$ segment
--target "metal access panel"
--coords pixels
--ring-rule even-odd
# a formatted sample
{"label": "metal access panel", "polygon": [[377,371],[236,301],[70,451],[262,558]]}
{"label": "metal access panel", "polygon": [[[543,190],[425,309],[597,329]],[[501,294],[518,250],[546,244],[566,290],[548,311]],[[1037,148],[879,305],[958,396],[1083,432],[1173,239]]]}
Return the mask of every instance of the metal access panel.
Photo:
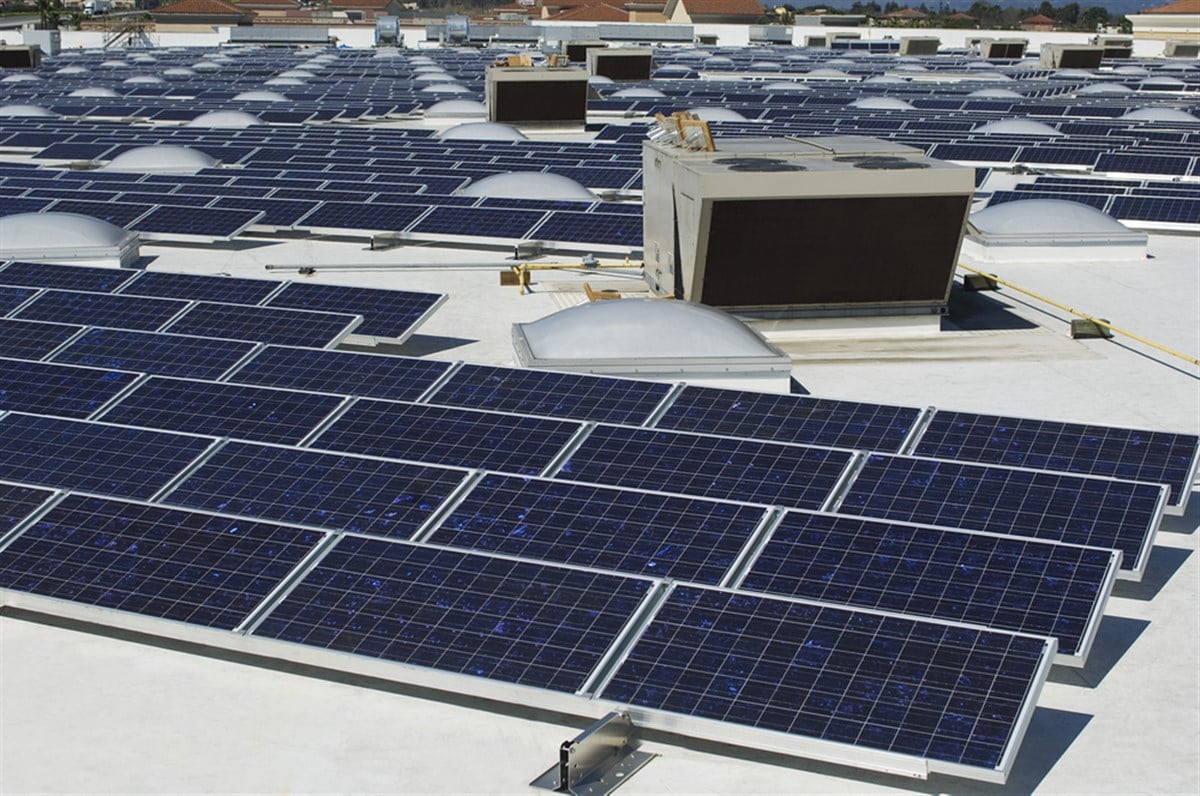
{"label": "metal access panel", "polygon": [[571,40],[563,43],[563,52],[567,57],[570,63],[575,64],[588,64],[590,67],[590,61],[588,57],[589,52],[593,49],[604,48],[608,46],[606,42],[599,40]]}
{"label": "metal access panel", "polygon": [[36,68],[41,64],[42,51],[38,45],[32,46],[0,46],[0,68],[7,69],[29,69]]}
{"label": "metal access panel", "polygon": [[940,39],[937,37],[907,36],[901,38],[899,51],[900,55],[936,55],[940,46]]}
{"label": "metal access panel", "polygon": [[1045,44],[1041,46],[1039,60],[1042,67],[1056,68],[1094,69],[1100,66],[1105,50],[1103,46],[1093,45]]}
{"label": "metal access panel", "polygon": [[1164,57],[1173,58],[1195,58],[1200,57],[1200,41],[1176,40],[1167,40],[1164,46]]}
{"label": "metal access panel", "polygon": [[587,50],[587,66],[589,75],[607,77],[616,82],[642,81],[650,79],[653,68],[653,51],[649,48],[627,48],[595,48]]}
{"label": "metal access panel", "polygon": [[1131,58],[1134,44],[1132,37],[1124,36],[1098,36],[1093,38],[1092,43],[1101,46],[1103,50],[1103,59],[1126,59]]}
{"label": "metal access panel", "polygon": [[791,45],[793,38],[793,30],[792,26],[774,25],[751,25],[749,29],[749,41],[753,44]]}
{"label": "metal access panel", "polygon": [[583,125],[586,119],[588,91],[588,76],[586,70],[570,68],[517,67],[489,67],[487,71],[487,100],[489,120],[494,122],[528,124]]}
{"label": "metal access panel", "polygon": [[985,39],[979,41],[980,56],[986,59],[1018,59],[1023,57],[1028,46],[1028,40],[1012,38],[996,39]]}
{"label": "metal access panel", "polygon": [[942,313],[946,308],[973,191],[973,169],[925,157],[922,151],[881,140],[852,135],[817,138],[745,139],[721,140],[717,152],[694,152],[647,141],[643,148],[645,279],[658,293],[764,317]]}

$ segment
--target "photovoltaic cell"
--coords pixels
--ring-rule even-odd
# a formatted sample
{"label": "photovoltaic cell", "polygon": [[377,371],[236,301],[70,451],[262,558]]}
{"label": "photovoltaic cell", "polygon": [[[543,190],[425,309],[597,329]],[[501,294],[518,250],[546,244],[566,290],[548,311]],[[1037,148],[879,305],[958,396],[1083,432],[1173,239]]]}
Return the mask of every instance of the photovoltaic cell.
{"label": "photovoltaic cell", "polygon": [[408,537],[421,525],[463,479],[463,471],[343,455],[233,442],[229,442],[165,498],[165,502],[205,510],[219,511],[289,523],[383,536]]}
{"label": "photovoltaic cell", "polygon": [[148,499],[164,486],[210,445],[211,439],[24,414],[9,414],[0,419],[0,478],[52,487],[94,492],[113,496]]}
{"label": "photovoltaic cell", "polygon": [[359,399],[311,444],[314,448],[361,453],[447,465],[491,469],[529,475],[539,474],[581,426],[573,422],[505,415],[461,409],[399,403],[370,399]]}
{"label": "photovoltaic cell", "polygon": [[986,626],[1057,638],[1060,655],[1082,656],[1108,594],[1108,576],[1115,554],[1113,550],[1053,543],[1018,537],[1005,537],[837,516],[787,512],[741,585],[742,589]]}
{"label": "photovoltaic cell", "polygon": [[755,441],[599,425],[565,463],[556,477],[570,480],[809,509],[821,508],[851,458],[848,452]]}
{"label": "photovoltaic cell", "polygon": [[448,367],[449,363],[394,356],[270,346],[261,351],[229,378],[232,382],[411,401],[421,396]]}
{"label": "photovoltaic cell", "polygon": [[430,403],[622,424],[638,425],[645,421],[670,390],[667,384],[573,374],[467,364],[462,367],[429,399]]}
{"label": "photovoltaic cell", "polygon": [[0,483],[0,537],[12,530],[22,520],[54,494],[52,490],[40,489],[23,485]]}
{"label": "photovoltaic cell", "polygon": [[[0,285],[0,314],[6,314],[27,301],[39,291],[34,288],[29,288],[11,287]],[[0,281],[2,281],[2,272],[0,272]]]}
{"label": "photovoltaic cell", "polygon": [[69,495],[0,553],[0,587],[102,607],[221,629],[234,629],[322,537],[321,533],[95,497]]}
{"label": "photovoltaic cell", "polygon": [[20,411],[83,419],[90,415],[139,378],[139,374],[13,359],[0,358],[0,410]]}
{"label": "photovoltaic cell", "polygon": [[238,304],[258,304],[281,285],[279,281],[189,274],[145,271],[133,282],[125,286],[120,292],[124,295],[133,295]]}
{"label": "photovoltaic cell", "polygon": [[912,452],[920,456],[1014,466],[1034,469],[1108,476],[1127,480],[1160,483],[1169,485],[1172,503],[1178,504],[1191,489],[1200,439],[1195,435],[1090,425],[938,410]]}
{"label": "photovoltaic cell", "polygon": [[688,386],[679,394],[655,426],[682,431],[693,431],[785,442],[897,452],[921,411],[913,408],[822,399]]}
{"label": "photovoltaic cell", "polygon": [[443,299],[442,294],[437,294],[292,282],[269,300],[268,306],[356,314],[364,317],[363,324],[354,330],[356,334],[382,337],[406,339],[414,329]]}
{"label": "photovoltaic cell", "polygon": [[3,342],[3,355],[16,359],[39,360],[58,347],[69,338],[81,331],[83,327],[53,323],[0,319],[0,338]]}
{"label": "photovoltaic cell", "polygon": [[112,292],[135,277],[138,272],[124,269],[76,266],[42,263],[12,262],[0,270],[0,283],[7,285],[50,288],[101,293]]}
{"label": "photovoltaic cell", "polygon": [[220,238],[233,238],[261,217],[261,211],[220,208],[205,208],[163,205],[155,208],[130,225],[140,232]]}
{"label": "photovoltaic cell", "polygon": [[1123,553],[1122,570],[1140,572],[1159,519],[1160,485],[917,458],[870,455],[837,510],[841,513],[1022,536],[1119,550]]}
{"label": "photovoltaic cell", "polygon": [[464,235],[513,239],[524,239],[530,231],[544,216],[544,212],[524,210],[443,206],[437,206],[409,231],[416,233]]}
{"label": "photovoltaic cell", "polygon": [[452,551],[425,548],[387,540],[344,537],[267,617],[253,635],[568,693],[579,689],[637,607],[651,581]]}
{"label": "photovoltaic cell", "polygon": [[55,355],[53,362],[144,372],[160,375],[210,380],[217,378],[248,354],[256,344],[248,342],[160,333],[110,329],[92,329]]}
{"label": "photovoltaic cell", "polygon": [[632,247],[640,247],[643,243],[642,217],[617,213],[558,211],[553,213],[531,233],[531,237],[542,240],[601,244]]}
{"label": "photovoltaic cell", "polygon": [[104,413],[105,421],[146,427],[259,441],[292,444],[299,442],[322,422],[344,399],[339,397],[265,388],[173,379],[153,376]]}
{"label": "photovoltaic cell", "polygon": [[387,205],[357,202],[339,202],[325,201],[299,222],[303,227],[395,232],[405,229],[426,210],[426,206],[416,204],[404,205],[389,204]]}
{"label": "photovoltaic cell", "polygon": [[967,766],[996,769],[1019,742],[1020,716],[1036,693],[1049,642],[1040,638],[763,597],[688,587],[676,587],[600,696],[622,703]]}
{"label": "photovoltaic cell", "polygon": [[488,474],[429,538],[432,543],[629,573],[718,584],[764,514],[759,507],[495,474]]}
{"label": "photovoltaic cell", "polygon": [[129,227],[133,222],[153,209],[153,205],[137,203],[106,202],[81,200],[60,199],[48,208],[53,212],[68,213],[75,213],[89,216],[100,219],[119,227]]}
{"label": "photovoltaic cell", "polygon": [[302,345],[320,347],[338,341],[359,324],[359,319],[353,315],[324,312],[298,311],[278,308],[202,302],[193,306],[169,327],[169,332],[207,337],[220,337],[271,343]]}
{"label": "photovoltaic cell", "polygon": [[48,290],[12,316],[21,319],[56,322],[67,322],[91,326],[148,331],[156,331],[186,307],[188,302],[181,301],[109,294]]}

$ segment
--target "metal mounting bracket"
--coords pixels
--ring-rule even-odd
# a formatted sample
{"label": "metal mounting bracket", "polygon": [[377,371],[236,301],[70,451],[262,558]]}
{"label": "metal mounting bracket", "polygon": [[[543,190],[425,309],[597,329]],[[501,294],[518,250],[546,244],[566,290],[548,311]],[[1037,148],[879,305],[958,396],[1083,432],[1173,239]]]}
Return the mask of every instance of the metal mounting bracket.
{"label": "metal mounting bracket", "polygon": [[577,796],[604,796],[612,792],[657,755],[637,750],[634,745],[634,727],[628,713],[611,712],[571,740],[562,742],[559,752],[559,762],[532,782],[531,786]]}

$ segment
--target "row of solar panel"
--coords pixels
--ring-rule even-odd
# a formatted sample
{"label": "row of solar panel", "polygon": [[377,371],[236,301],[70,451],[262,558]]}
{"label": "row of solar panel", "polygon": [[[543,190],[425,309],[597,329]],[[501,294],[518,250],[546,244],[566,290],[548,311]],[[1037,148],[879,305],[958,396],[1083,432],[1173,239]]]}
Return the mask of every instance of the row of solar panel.
{"label": "row of solar panel", "polygon": [[[303,529],[81,495],[67,495],[9,541],[0,556],[0,583],[8,589],[224,630],[246,629],[251,635],[566,693],[588,694],[651,709],[891,752],[936,764],[993,772],[1004,769],[1019,743],[1055,646],[1046,639],[806,602],[686,586],[663,590],[651,580],[376,539],[328,536]],[[22,487],[0,487],[24,507],[46,501],[50,495]],[[610,651],[629,645],[628,653],[613,662]],[[296,576],[299,582],[282,595],[280,586]]]}
{"label": "row of solar panel", "polygon": [[1046,190],[1026,189],[993,192],[989,200],[989,205],[997,205],[1009,202],[1033,199],[1056,199],[1089,205],[1124,222],[1150,222],[1166,224],[1195,226],[1200,224],[1200,198],[1170,196],[1166,195],[1144,196],[1130,196],[1056,190],[1049,186]]}

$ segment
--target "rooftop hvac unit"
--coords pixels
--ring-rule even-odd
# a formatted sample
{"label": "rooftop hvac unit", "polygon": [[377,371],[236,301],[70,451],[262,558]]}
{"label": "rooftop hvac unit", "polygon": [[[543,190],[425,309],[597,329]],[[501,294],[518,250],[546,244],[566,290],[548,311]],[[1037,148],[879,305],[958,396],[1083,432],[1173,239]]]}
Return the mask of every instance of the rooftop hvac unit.
{"label": "rooftop hvac unit", "polygon": [[1041,46],[1039,61],[1041,66],[1054,68],[1095,69],[1099,67],[1105,51],[1104,46],[1092,45],[1044,44]]}
{"label": "rooftop hvac unit", "polygon": [[488,67],[486,78],[488,117],[492,122],[533,124],[583,125],[586,120],[588,89],[588,76],[585,70],[573,68],[518,67],[494,67]]}
{"label": "rooftop hvac unit", "polygon": [[804,35],[804,47],[821,48],[825,47],[825,35]]}
{"label": "rooftop hvac unit", "polygon": [[593,49],[607,47],[607,43],[600,40],[571,40],[563,43],[563,52],[571,63],[582,64],[588,64],[588,52]]}
{"label": "rooftop hvac unit", "polygon": [[465,45],[469,42],[470,36],[470,21],[469,17],[462,15],[451,15],[446,17],[445,24],[445,43],[453,45]]}
{"label": "rooftop hvac unit", "polygon": [[1091,44],[1103,47],[1103,58],[1110,59],[1127,59],[1132,57],[1133,43],[1132,37],[1124,36],[1101,36],[1092,37]]}
{"label": "rooftop hvac unit", "polygon": [[939,37],[908,36],[900,38],[899,55],[936,55],[940,46],[940,41]]}
{"label": "rooftop hvac unit", "polygon": [[791,45],[793,38],[793,28],[789,26],[775,25],[751,25],[749,29],[749,43],[754,44],[781,45]]}
{"label": "rooftop hvac unit", "polygon": [[57,30],[26,30],[22,32],[23,45],[39,47],[44,56],[57,56],[61,50],[61,32]]}
{"label": "rooftop hvac unit", "polygon": [[1176,40],[1167,40],[1164,46],[1164,56],[1171,58],[1195,58],[1200,57],[1200,41]]}
{"label": "rooftop hvac unit", "polygon": [[590,75],[607,77],[617,82],[650,80],[653,68],[653,51],[649,48],[592,48],[587,51],[587,68]]}
{"label": "rooftop hvac unit", "polygon": [[824,138],[722,139],[718,151],[690,151],[651,141],[643,144],[645,280],[659,293],[762,317],[944,313],[974,186],[974,169],[927,158],[920,150],[866,137],[833,136]]}
{"label": "rooftop hvac unit", "polygon": [[0,46],[0,68],[9,69],[29,69],[38,67],[41,63],[42,51],[38,45],[32,46]]}
{"label": "rooftop hvac unit", "polygon": [[979,40],[979,52],[981,57],[987,59],[1018,59],[1024,57],[1028,44],[1028,39],[1009,38],[995,39],[984,38]]}
{"label": "rooftop hvac unit", "polygon": [[389,15],[384,15],[376,18],[375,39],[375,46],[403,46],[403,37],[400,31],[400,21],[398,17]]}
{"label": "rooftop hvac unit", "polygon": [[830,32],[825,35],[825,41],[824,46],[832,49],[837,41],[844,41],[861,39],[861,33],[835,32]]}

